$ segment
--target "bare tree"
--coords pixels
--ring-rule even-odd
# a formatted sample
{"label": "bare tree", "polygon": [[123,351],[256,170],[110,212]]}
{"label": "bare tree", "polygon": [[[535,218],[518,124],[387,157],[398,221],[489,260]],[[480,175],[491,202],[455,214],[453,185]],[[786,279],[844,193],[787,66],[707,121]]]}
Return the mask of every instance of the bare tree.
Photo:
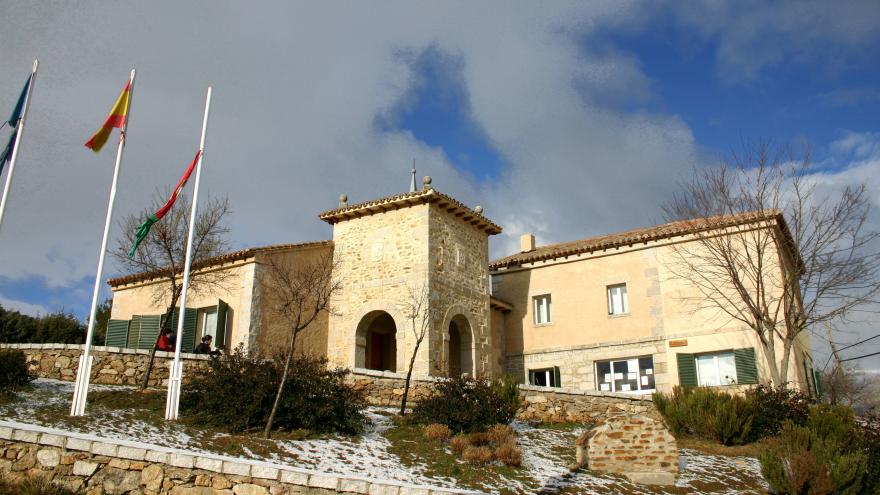
{"label": "bare tree", "polygon": [[406,408],[413,370],[416,358],[421,345],[429,330],[431,324],[433,313],[430,307],[430,286],[426,282],[419,285],[407,286],[407,299],[404,305],[404,316],[409,322],[414,344],[408,366],[400,408],[400,416],[405,415]]}
{"label": "bare tree", "polygon": [[297,337],[324,312],[330,313],[330,299],[341,289],[341,280],[334,277],[336,263],[333,258],[333,251],[328,251],[312,258],[307,256],[286,258],[282,255],[272,256],[262,263],[262,270],[259,281],[268,301],[267,306],[272,316],[285,324],[290,338],[287,348],[282,375],[271,411],[264,430],[264,437],[269,438],[280,402],[292,359],[296,348]]}
{"label": "bare tree", "polygon": [[[191,210],[188,197],[181,194],[173,208],[158,222],[153,225],[150,232],[137,249],[133,257],[127,255],[134,242],[137,228],[146,217],[161,207],[171,192],[164,194],[155,193],[152,207],[144,212],[127,216],[120,222],[123,233],[112,253],[122,272],[128,275],[147,274],[164,282],[155,285],[152,295],[154,305],[160,305],[170,300],[156,341],[151,349],[147,367],[141,385],[142,390],[146,388],[152,369],[158,338],[165,328],[170,328],[173,313],[181,294],[188,228],[188,217]],[[203,261],[224,253],[227,249],[226,235],[230,232],[224,221],[230,210],[227,196],[219,199],[207,199],[198,209],[193,239],[193,258],[188,289],[193,294],[219,287],[224,287],[230,276],[226,270],[200,270]]]}
{"label": "bare tree", "polygon": [[[798,337],[820,325],[844,321],[855,312],[868,309],[880,292],[880,255],[875,248],[879,233],[870,230],[867,225],[870,204],[865,185],[848,186],[834,194],[820,192],[816,178],[811,171],[809,150],[797,154],[788,149],[760,143],[746,146],[743,153],[735,153],[718,167],[697,170],[692,180],[684,184],[684,192],[665,205],[664,212],[669,220],[684,220],[691,223],[696,241],[675,244],[672,271],[698,289],[699,297],[693,298],[697,310],[711,308],[747,326],[755,332],[763,349],[773,384],[786,383],[792,349]],[[781,358],[777,363],[777,343],[782,343]]]}

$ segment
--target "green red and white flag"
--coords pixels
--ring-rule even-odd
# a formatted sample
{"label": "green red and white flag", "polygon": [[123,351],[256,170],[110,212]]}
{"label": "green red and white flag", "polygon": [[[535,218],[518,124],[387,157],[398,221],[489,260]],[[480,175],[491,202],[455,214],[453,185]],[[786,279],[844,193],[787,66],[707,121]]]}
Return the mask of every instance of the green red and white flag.
{"label": "green red and white flag", "polygon": [[173,206],[185,186],[187,181],[195,168],[200,158],[201,150],[198,150],[192,162],[184,173],[171,195],[164,205],[152,215],[151,215],[137,228],[135,241],[128,254],[131,259],[134,255],[137,248],[140,244],[147,236],[152,226],[167,214]]}

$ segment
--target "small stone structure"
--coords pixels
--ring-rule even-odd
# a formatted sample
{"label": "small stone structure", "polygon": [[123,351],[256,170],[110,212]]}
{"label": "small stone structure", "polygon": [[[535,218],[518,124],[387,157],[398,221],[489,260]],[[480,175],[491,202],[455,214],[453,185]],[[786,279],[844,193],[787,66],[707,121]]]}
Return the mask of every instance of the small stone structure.
{"label": "small stone structure", "polygon": [[90,495],[283,495],[291,494],[314,495],[352,494],[373,495],[438,495],[479,494],[477,492],[370,479],[361,477],[332,475],[282,465],[166,448],[148,444],[110,439],[16,423],[0,421],[0,478],[13,482],[26,478],[43,477],[79,493]]}
{"label": "small stone structure", "polygon": [[679,468],[679,459],[676,441],[667,429],[662,421],[656,421],[648,417],[635,415],[619,415],[607,419],[604,423],[581,435],[577,441],[577,468],[584,467],[598,471],[622,474],[634,482],[647,484],[666,485],[674,484]]}

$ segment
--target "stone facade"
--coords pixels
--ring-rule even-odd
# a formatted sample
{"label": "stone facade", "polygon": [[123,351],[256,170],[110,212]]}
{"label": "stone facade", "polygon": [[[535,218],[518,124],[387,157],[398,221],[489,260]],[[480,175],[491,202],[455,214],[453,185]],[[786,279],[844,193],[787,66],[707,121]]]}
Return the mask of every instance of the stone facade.
{"label": "stone facade", "polygon": [[386,495],[434,495],[477,494],[477,492],[426,486],[419,486],[354,477],[342,477],[279,465],[208,454],[170,449],[153,445],[104,438],[8,422],[0,421],[0,478],[13,482],[28,478],[46,478],[73,491],[87,495],[328,495],[338,494]]}
{"label": "stone facade", "polygon": [[[92,351],[93,361],[91,383],[115,385],[140,385],[149,359],[149,351],[110,347],[94,346]],[[74,381],[79,359],[84,349],[84,345],[64,344],[0,344],[0,348],[16,348],[22,350],[30,363],[28,367],[32,374],[39,377],[70,381]],[[174,354],[169,352],[157,351],[148,385],[153,387],[166,386]],[[181,353],[184,366],[184,382],[186,383],[194,377],[208,372],[209,356]]]}
{"label": "stone facade", "polygon": [[669,485],[674,484],[679,468],[679,459],[676,441],[662,422],[648,417],[635,415],[616,415],[608,418],[600,425],[582,435],[577,442],[578,451],[577,460],[580,467],[587,466],[590,470],[622,474],[639,483]]}
{"label": "stone facade", "polygon": [[[371,210],[371,204],[345,207],[321,215],[333,225],[334,258],[344,285],[331,304],[333,310],[329,322],[327,353],[331,362],[340,366],[396,371],[405,371],[415,347],[416,335],[423,327],[424,313],[413,319],[411,308],[423,292],[427,310],[426,337],[420,346],[413,371],[418,375],[444,376],[450,373],[488,374],[500,370],[491,360],[492,341],[489,326],[488,265],[488,235],[501,231],[485,228],[481,215],[427,187],[425,190],[386,201],[379,210]],[[389,349],[379,350],[373,342],[381,342]]]}

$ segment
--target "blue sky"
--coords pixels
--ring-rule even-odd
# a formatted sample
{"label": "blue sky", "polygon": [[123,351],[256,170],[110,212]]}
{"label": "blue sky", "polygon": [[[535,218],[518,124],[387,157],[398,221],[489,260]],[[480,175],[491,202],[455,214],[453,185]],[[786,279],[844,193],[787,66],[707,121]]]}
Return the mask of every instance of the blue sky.
{"label": "blue sky", "polygon": [[[341,192],[358,202],[407,190],[413,159],[421,175],[431,175],[437,188],[471,205],[479,204],[505,231],[490,242],[491,257],[509,255],[521,233],[536,233],[539,245],[648,225],[662,220],[658,207],[678,190],[678,180],[749,140],[770,139],[778,143],[809,143],[830,184],[869,183],[876,207],[880,208],[880,125],[880,2],[852,0],[829,2],[808,0],[771,2],[555,2],[551,4],[498,2],[394,2],[365,4],[268,2],[259,10],[235,3],[161,1],[138,4],[83,2],[75,6],[12,1],[4,11],[18,28],[0,31],[0,113],[11,107],[34,57],[40,57],[41,68],[14,190],[0,237],[0,304],[33,313],[62,309],[87,314],[113,153],[90,154],[81,146],[104,117],[132,66],[139,72],[115,218],[142,211],[155,191],[175,182],[196,146],[205,86],[212,83],[215,91],[204,180],[205,193],[228,194],[234,213],[230,219],[232,248],[330,238],[330,228],[315,218],[317,212],[334,207]],[[105,278],[119,273],[111,262]],[[114,222],[111,247],[120,234]],[[150,26],[163,26],[160,38]]]}

